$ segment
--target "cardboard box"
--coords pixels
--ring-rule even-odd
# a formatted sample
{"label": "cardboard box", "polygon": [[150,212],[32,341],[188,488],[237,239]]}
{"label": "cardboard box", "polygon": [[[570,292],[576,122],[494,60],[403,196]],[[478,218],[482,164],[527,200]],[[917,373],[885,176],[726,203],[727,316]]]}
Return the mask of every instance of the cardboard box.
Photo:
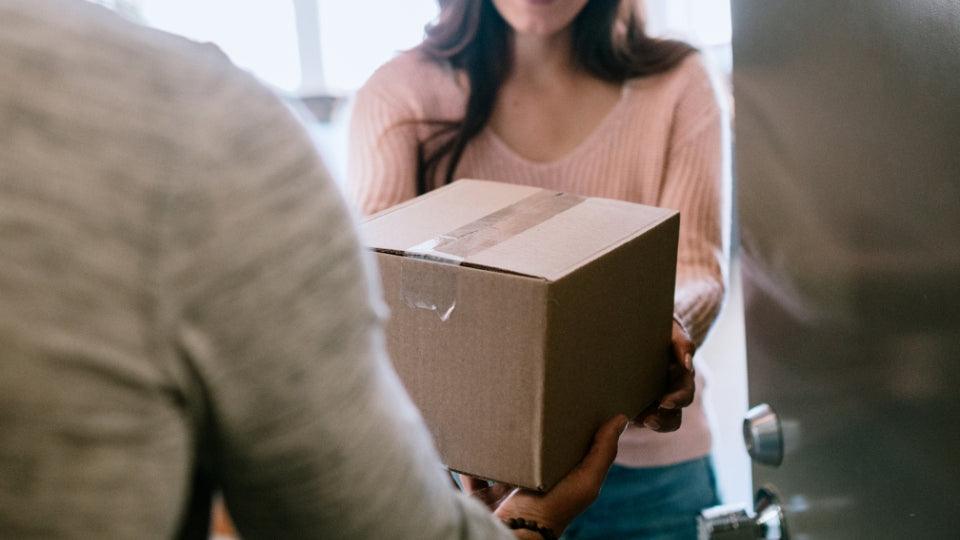
{"label": "cardboard box", "polygon": [[365,243],[376,252],[391,317],[388,327],[388,348],[399,375],[423,415],[446,465],[453,470],[533,489],[548,490],[582,459],[601,423],[617,413],[637,414],[661,395],[665,383],[671,330],[679,218],[675,211],[612,200],[582,197],[525,186],[473,180],[462,180],[370,217],[362,226]]}

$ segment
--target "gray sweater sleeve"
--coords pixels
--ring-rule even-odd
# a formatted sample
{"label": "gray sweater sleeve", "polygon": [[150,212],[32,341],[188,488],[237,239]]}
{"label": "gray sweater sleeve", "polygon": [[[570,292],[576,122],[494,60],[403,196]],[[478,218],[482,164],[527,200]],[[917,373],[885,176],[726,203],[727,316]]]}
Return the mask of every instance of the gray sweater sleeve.
{"label": "gray sweater sleeve", "polygon": [[513,538],[480,504],[452,490],[422,420],[402,388],[385,355],[381,311],[351,219],[304,131],[279,101],[247,77],[230,69],[205,95],[187,132],[204,156],[194,178],[184,178],[169,196],[163,220],[161,285],[172,302],[171,333],[184,363],[200,382],[204,422],[215,435],[202,443],[238,528],[244,538]]}

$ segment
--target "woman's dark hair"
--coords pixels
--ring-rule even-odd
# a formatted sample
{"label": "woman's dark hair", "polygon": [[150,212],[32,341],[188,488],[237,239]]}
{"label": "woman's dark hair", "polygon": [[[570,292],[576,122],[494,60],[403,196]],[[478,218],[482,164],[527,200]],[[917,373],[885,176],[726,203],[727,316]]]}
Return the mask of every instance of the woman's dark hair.
{"label": "woman's dark hair", "polygon": [[[417,193],[421,194],[433,188],[441,166],[445,163],[442,184],[449,183],[468,143],[483,130],[493,111],[499,89],[511,69],[512,55],[509,26],[496,9],[491,0],[439,0],[441,10],[438,20],[427,28],[425,41],[417,48],[430,59],[465,73],[469,86],[469,93],[463,118],[458,121],[426,120],[425,123],[436,128],[418,147]],[[655,39],[647,36],[633,8],[633,0],[590,0],[572,23],[574,60],[578,66],[599,79],[620,84],[629,79],[668,71],[695,49],[679,41]]]}

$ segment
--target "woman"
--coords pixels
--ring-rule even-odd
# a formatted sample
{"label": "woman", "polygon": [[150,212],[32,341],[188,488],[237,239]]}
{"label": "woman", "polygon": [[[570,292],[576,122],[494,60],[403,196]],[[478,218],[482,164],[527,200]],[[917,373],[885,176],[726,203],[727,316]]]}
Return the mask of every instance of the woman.
{"label": "woman", "polygon": [[[374,213],[458,178],[469,177],[525,184],[591,196],[615,198],[681,210],[681,225],[673,338],[672,388],[659,403],[639,417],[621,440],[619,457],[597,502],[567,530],[570,538],[696,538],[695,516],[701,508],[717,503],[709,458],[710,434],[699,398],[693,399],[692,350],[703,340],[719,309],[723,294],[720,212],[721,155],[721,116],[716,96],[697,54],[684,43],[648,39],[636,21],[631,2],[614,0],[440,0],[441,14],[420,46],[395,58],[376,72],[358,94],[351,128],[350,175],[352,196],[363,212]],[[688,408],[681,428],[681,408]]]}

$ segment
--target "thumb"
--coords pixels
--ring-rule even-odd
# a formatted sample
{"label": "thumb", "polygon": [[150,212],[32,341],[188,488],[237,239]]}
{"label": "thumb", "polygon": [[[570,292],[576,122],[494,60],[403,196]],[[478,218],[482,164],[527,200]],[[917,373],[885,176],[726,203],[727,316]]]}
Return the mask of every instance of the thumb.
{"label": "thumb", "polygon": [[593,445],[579,467],[591,473],[601,472],[605,474],[612,464],[617,454],[619,438],[627,426],[628,418],[621,414],[610,419],[599,429],[594,438]]}
{"label": "thumb", "polygon": [[580,490],[587,489],[590,493],[598,492],[605,477],[617,454],[619,437],[627,426],[628,418],[622,414],[614,417],[604,423],[595,435],[591,449],[581,462],[557,487],[563,489],[575,489]]}
{"label": "thumb", "polygon": [[532,517],[543,525],[550,527],[557,531],[562,531],[570,521],[588,507],[597,497],[607,472],[616,456],[619,437],[626,427],[628,420],[625,415],[619,415],[605,422],[594,436],[593,443],[588,453],[580,463],[546,494],[539,494],[523,491],[516,492],[497,509],[498,515],[509,516],[519,513],[528,517]]}

